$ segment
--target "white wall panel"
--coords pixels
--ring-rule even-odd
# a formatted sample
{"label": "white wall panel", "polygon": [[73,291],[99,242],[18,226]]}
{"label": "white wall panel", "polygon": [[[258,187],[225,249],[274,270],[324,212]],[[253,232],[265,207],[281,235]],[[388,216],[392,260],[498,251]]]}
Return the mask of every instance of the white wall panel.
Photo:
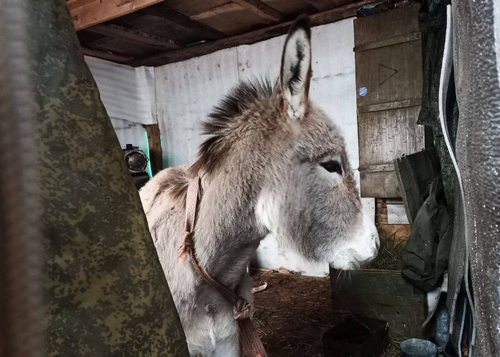
{"label": "white wall panel", "polygon": [[207,116],[215,104],[238,82],[237,61],[236,49],[232,48],[205,56],[194,58],[183,62],[175,63],[156,68],[156,87],[158,120],[163,140],[163,160],[164,167],[191,164],[195,161],[198,147],[205,138],[200,135],[200,124]]}
{"label": "white wall panel", "polygon": [[85,60],[98,86],[101,98],[110,118],[145,124],[154,124],[157,122],[156,117],[156,106],[154,69],[151,67],[140,67],[136,68],[111,62],[96,58],[86,56]]}

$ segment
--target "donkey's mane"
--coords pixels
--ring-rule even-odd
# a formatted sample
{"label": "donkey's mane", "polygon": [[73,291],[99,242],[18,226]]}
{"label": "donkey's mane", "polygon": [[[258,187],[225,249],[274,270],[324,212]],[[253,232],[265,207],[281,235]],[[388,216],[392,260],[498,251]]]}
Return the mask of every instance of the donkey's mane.
{"label": "donkey's mane", "polygon": [[244,112],[254,108],[263,100],[268,99],[277,93],[277,81],[275,85],[267,78],[266,78],[241,82],[226,95],[208,116],[208,119],[202,123],[202,134],[211,136],[200,145],[197,161],[186,171],[186,167],[173,167],[164,171],[165,179],[154,199],[156,199],[162,192],[166,192],[174,200],[179,200],[185,205],[186,196],[188,184],[188,180],[202,173],[210,173],[219,163],[230,146],[227,137],[232,131],[237,120],[242,120]]}
{"label": "donkey's mane", "polygon": [[278,88],[277,83],[274,86],[269,78],[261,78],[252,80],[242,81],[226,95],[208,116],[208,119],[202,123],[202,134],[211,136],[201,144],[199,150],[198,159],[190,169],[190,174],[197,174],[201,171],[208,173],[215,168],[229,148],[230,140],[225,140],[231,133],[237,121],[241,121],[244,113],[256,107],[260,102],[273,96]]}

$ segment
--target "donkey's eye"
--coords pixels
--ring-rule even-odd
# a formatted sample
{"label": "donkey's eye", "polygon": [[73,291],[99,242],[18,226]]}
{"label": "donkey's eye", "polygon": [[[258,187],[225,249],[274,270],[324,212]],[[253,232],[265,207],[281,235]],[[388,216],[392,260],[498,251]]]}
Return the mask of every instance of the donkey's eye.
{"label": "donkey's eye", "polygon": [[338,161],[332,160],[320,163],[320,165],[329,172],[331,173],[335,172],[339,174],[340,175],[342,175],[342,169],[341,165]]}

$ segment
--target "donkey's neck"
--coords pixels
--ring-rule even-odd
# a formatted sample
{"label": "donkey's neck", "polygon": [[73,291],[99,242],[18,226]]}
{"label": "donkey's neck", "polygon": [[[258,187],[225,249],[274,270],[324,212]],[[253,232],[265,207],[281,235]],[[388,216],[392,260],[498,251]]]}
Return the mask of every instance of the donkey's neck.
{"label": "donkey's neck", "polygon": [[195,242],[197,255],[200,262],[212,276],[231,288],[236,287],[240,282],[260,242],[268,233],[258,225],[255,215],[255,205],[258,189],[257,183],[245,181],[237,172],[233,171],[230,175],[221,175],[203,178],[201,182],[202,194],[198,212],[198,217],[195,229]]}

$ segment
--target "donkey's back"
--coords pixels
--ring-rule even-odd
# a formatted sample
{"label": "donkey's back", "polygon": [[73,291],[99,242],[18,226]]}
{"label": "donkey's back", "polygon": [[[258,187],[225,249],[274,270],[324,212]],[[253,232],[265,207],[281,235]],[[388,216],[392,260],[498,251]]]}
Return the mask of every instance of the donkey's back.
{"label": "donkey's back", "polygon": [[[187,173],[188,168],[185,166],[178,166],[165,169],[160,172],[140,190],[140,195],[144,211],[147,217],[148,225],[157,250],[159,260],[165,273],[167,279],[172,293],[176,302],[184,299],[187,285],[185,284],[189,278],[193,278],[190,274],[190,269],[182,270],[183,276],[179,276],[177,250],[181,240],[184,227],[184,215],[185,193],[187,189],[188,182]],[[182,306],[176,305],[182,318]]]}

